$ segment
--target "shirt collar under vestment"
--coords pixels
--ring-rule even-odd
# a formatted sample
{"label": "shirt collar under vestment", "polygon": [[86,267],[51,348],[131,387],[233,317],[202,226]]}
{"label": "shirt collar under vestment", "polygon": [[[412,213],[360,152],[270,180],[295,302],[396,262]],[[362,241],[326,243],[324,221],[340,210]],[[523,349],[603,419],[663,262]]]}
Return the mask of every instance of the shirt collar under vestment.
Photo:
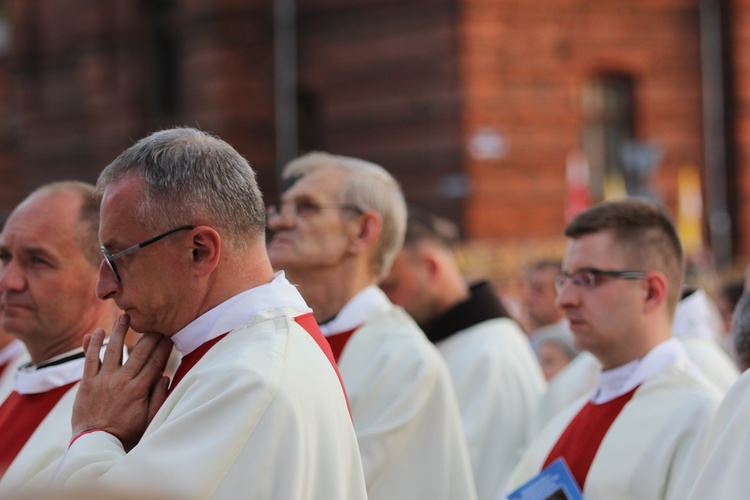
{"label": "shirt collar under vestment", "polygon": [[378,287],[374,285],[370,285],[362,290],[351,299],[339,312],[333,319],[324,324],[320,325],[321,332],[326,336],[348,331],[357,328],[382,311],[394,307],[383,291]]}
{"label": "shirt collar under vestment", "polygon": [[223,334],[236,329],[251,322],[256,315],[271,309],[281,307],[289,307],[299,310],[300,314],[312,312],[298,291],[285,277],[284,272],[280,271],[275,274],[272,281],[240,293],[221,303],[197,318],[171,337],[176,348],[183,356],[188,354],[204,343]]}
{"label": "shirt collar under vestment", "polygon": [[612,400],[630,391],[681,357],[688,357],[677,339],[671,338],[659,344],[652,349],[642,358],[613,369],[600,372],[596,387],[591,401],[596,404],[601,404]]}
{"label": "shirt collar under vestment", "polygon": [[29,363],[20,367],[15,375],[14,384],[14,390],[20,394],[35,394],[44,392],[81,380],[85,359],[82,346],[45,361],[44,364],[68,357],[73,358],[65,362],[40,368]]}

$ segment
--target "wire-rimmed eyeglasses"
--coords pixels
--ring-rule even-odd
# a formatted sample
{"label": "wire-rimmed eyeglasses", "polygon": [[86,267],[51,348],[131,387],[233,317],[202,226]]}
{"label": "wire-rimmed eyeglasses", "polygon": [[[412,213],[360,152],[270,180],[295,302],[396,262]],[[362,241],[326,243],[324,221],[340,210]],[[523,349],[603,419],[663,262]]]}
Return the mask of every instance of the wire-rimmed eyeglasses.
{"label": "wire-rimmed eyeglasses", "polygon": [[364,210],[353,204],[319,204],[308,201],[298,201],[294,200],[281,203],[280,205],[268,205],[266,212],[268,221],[276,217],[283,217],[285,220],[293,222],[299,217],[306,217],[314,215],[325,209],[349,210],[354,212],[358,215],[364,214]]}
{"label": "wire-rimmed eyeglasses", "polygon": [[119,282],[121,282],[121,278],[117,270],[115,262],[116,260],[133,253],[168,236],[179,231],[187,230],[191,230],[195,228],[195,226],[189,225],[185,225],[170,230],[166,232],[114,254],[110,254],[103,245],[100,248],[102,253],[109,267]]}
{"label": "wire-rimmed eyeglasses", "polygon": [[586,289],[590,289],[597,285],[597,277],[602,276],[613,277],[623,279],[646,279],[647,273],[639,271],[625,270],[621,271],[609,270],[603,270],[590,268],[576,271],[572,273],[561,273],[555,277],[555,290],[559,293],[565,285],[569,282],[576,286]]}

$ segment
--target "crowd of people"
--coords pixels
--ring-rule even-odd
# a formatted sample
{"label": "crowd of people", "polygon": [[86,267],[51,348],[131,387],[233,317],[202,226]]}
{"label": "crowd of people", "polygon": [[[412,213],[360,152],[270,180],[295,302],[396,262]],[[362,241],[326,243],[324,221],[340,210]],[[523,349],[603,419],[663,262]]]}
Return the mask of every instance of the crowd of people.
{"label": "crowd of people", "polygon": [[[51,494],[103,498],[173,498],[494,500],[509,497],[561,461],[586,499],[743,498],[748,485],[743,469],[750,457],[746,415],[750,410],[750,296],[727,285],[714,302],[709,291],[684,284],[685,260],[680,239],[667,212],[649,201],[630,199],[600,203],[576,215],[563,230],[567,245],[563,259],[531,261],[523,273],[520,315],[511,315],[491,281],[467,282],[455,256],[460,234],[453,223],[406,203],[399,185],[384,167],[361,159],[319,152],[305,154],[286,165],[278,204],[266,207],[251,165],[225,141],[192,127],[158,131],[136,142],[104,168],[95,185],[73,180],[41,185],[11,212],[0,234],[0,498],[43,498]],[[530,498],[550,498],[538,487]]]}

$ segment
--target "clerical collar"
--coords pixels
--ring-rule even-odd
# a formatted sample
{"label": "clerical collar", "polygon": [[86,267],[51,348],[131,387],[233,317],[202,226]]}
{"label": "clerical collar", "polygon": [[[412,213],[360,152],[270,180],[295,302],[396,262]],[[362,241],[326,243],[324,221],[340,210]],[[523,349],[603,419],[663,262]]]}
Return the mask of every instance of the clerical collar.
{"label": "clerical collar", "polygon": [[85,355],[82,348],[77,348],[35,365],[28,363],[20,367],[16,374],[14,382],[14,390],[20,394],[33,394],[45,392],[80,380],[82,376],[85,359]]}
{"label": "clerical collar", "polygon": [[595,404],[605,403],[625,394],[659,372],[680,357],[687,357],[684,350],[676,339],[672,338],[659,344],[652,349],[642,358],[631,362],[619,367],[601,372],[591,401]]}
{"label": "clerical collar", "polygon": [[319,325],[322,333],[327,336],[343,332],[349,331],[358,327],[383,311],[393,307],[392,303],[388,299],[384,292],[378,286],[372,285],[363,289],[351,299],[347,303],[337,314],[334,318],[326,323]]}
{"label": "clerical collar", "polygon": [[470,297],[453,307],[440,317],[432,321],[425,329],[425,333],[431,342],[436,343],[470,327],[491,319],[510,317],[489,281],[483,281],[470,286]]}
{"label": "clerical collar", "polygon": [[272,281],[240,293],[218,305],[197,318],[171,337],[177,350],[184,356],[190,353],[204,343],[232,330],[236,329],[252,322],[257,315],[268,310],[281,307],[289,307],[297,310],[301,314],[312,312],[295,287],[289,283],[282,271],[275,274]]}

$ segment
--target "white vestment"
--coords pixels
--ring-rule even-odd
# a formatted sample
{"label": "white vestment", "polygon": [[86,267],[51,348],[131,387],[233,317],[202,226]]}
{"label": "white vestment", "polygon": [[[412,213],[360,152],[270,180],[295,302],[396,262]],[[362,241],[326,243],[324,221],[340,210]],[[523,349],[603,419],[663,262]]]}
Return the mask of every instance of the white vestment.
{"label": "white vestment", "polygon": [[[588,500],[623,500],[680,499],[678,492],[682,486],[678,480],[689,462],[691,448],[697,441],[699,429],[711,419],[721,398],[720,392],[699,373],[676,341],[671,339],[654,348],[640,363],[631,377],[614,393],[607,395],[609,400],[638,386],[631,400],[625,405],[602,440],[589,470],[583,490],[583,496]],[[589,399],[585,396],[556,416],[541,432],[528,449],[512,474],[506,492],[512,491],[539,473],[552,448],[568,425]]]}
{"label": "white vestment", "polygon": [[[11,492],[26,488],[37,489],[43,487],[51,477],[57,464],[67,448],[71,437],[71,418],[73,405],[79,384],[75,384],[66,392],[33,432],[0,480],[0,499]],[[80,380],[83,370],[84,358],[79,358],[62,364],[36,370],[33,366],[23,367],[17,371],[13,389],[20,394],[39,394]],[[65,357],[77,351],[82,352],[80,348],[57,357]]]}
{"label": "white vestment", "polygon": [[728,500],[742,500],[747,498],[750,490],[750,419],[750,370],[744,372],[738,380],[730,389],[722,401],[715,418],[704,430],[701,443],[696,449],[693,468],[685,477],[686,482],[694,481],[688,499],[693,500],[715,499]]}
{"label": "white vestment", "polygon": [[737,379],[739,373],[733,361],[718,343],[717,336],[721,324],[707,295],[701,288],[680,300],[675,313],[673,329],[673,334],[682,344],[690,358],[707,378],[724,394]]}
{"label": "white vestment", "polygon": [[13,383],[18,367],[29,361],[29,356],[23,343],[20,340],[16,339],[7,344],[4,348],[0,349],[0,366],[5,365],[5,368],[0,375],[0,402],[4,401],[13,389]]}
{"label": "white vestment", "polygon": [[546,384],[540,368],[526,336],[513,320],[506,318],[498,318],[484,321],[454,334],[436,344],[447,363],[457,395],[464,431],[468,444],[479,499],[494,499],[523,453],[531,417],[535,411]]}
{"label": "white vestment", "polygon": [[446,365],[439,353],[412,319],[401,309],[394,306],[378,288],[373,286],[363,290],[342,309],[334,320],[320,327],[328,335],[346,331],[359,326],[346,344],[339,359],[339,368],[347,390],[365,472],[369,500],[468,500],[476,498],[468,452],[462,431],[458,404]]}
{"label": "white vestment", "polygon": [[184,356],[207,341],[231,331],[204,355],[171,392],[137,445],[127,454],[116,437],[102,431],[85,434],[72,443],[55,479],[55,485],[79,486],[94,482],[104,491],[124,492],[133,497],[143,493],[167,498],[286,499],[358,500],[366,498],[363,472],[353,427],[341,385],[333,366],[315,340],[293,319],[310,311],[294,287],[279,272],[273,282],[248,290],[208,312],[172,337]]}

